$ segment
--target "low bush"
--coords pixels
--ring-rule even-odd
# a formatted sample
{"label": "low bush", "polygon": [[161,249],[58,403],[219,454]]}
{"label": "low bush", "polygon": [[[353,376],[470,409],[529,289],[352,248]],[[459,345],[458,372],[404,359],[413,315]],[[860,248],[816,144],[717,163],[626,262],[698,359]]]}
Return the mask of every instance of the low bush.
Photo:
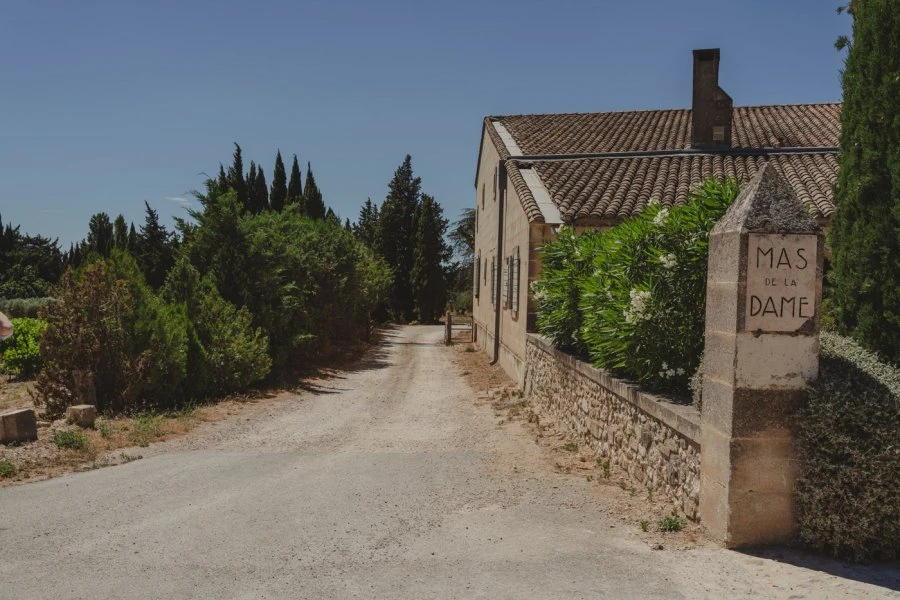
{"label": "low bush", "polygon": [[54,301],[54,299],[50,297],[18,298],[4,298],[0,297],[0,312],[2,312],[11,318],[36,318],[40,309],[46,305]]}
{"label": "low bush", "polygon": [[900,551],[900,407],[900,369],[884,363],[853,341],[833,333],[822,332],[821,337],[820,374],[817,381],[810,386],[808,403],[798,416],[801,470],[796,489],[801,541],[814,548],[828,550],[836,556],[857,561],[897,558]]}
{"label": "low bush", "polygon": [[13,335],[5,340],[0,340],[0,369],[18,379],[29,379],[34,377],[42,368],[39,343],[40,337],[46,326],[46,322],[39,319],[27,318],[13,318],[12,322],[14,327]]}
{"label": "low bush", "polygon": [[689,202],[683,206],[666,207],[653,203],[640,215],[603,232],[594,231],[578,235],[564,227],[555,241],[544,247],[542,280],[535,285],[534,292],[539,305],[538,328],[557,345],[590,358],[595,365],[647,384],[650,388],[688,395],[688,384],[701,359],[704,337],[706,281],[709,231],[736,198],[738,190],[736,181],[719,182],[708,180],[694,190]]}
{"label": "low bush", "polygon": [[662,517],[658,520],[657,525],[660,532],[680,532],[687,524],[687,520],[678,514],[677,508],[673,508],[670,514]]}
{"label": "low bush", "polygon": [[53,441],[56,446],[62,449],[71,449],[78,450],[86,448],[88,446],[89,442],[86,436],[82,433],[78,431],[58,431],[54,434]]}
{"label": "low bush", "polygon": [[0,460],[0,478],[6,478],[13,477],[17,472],[15,465],[11,462],[7,460]]}

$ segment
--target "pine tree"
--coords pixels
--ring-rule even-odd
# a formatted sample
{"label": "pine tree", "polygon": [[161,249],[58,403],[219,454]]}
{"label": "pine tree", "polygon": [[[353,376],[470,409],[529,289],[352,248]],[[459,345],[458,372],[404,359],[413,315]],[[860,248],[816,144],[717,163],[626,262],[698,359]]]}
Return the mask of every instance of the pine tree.
{"label": "pine tree", "polygon": [[273,172],[273,180],[269,200],[270,208],[275,211],[279,212],[283,210],[287,196],[287,189],[285,167],[279,150],[276,155],[274,171]]}
{"label": "pine tree", "polygon": [[129,250],[128,245],[128,227],[123,215],[119,214],[116,218],[113,224],[113,244],[116,249],[125,250]]}
{"label": "pine tree", "polygon": [[292,166],[287,191],[287,203],[300,204],[301,206],[301,213],[305,215],[305,208],[303,205],[303,194],[301,182],[301,174],[296,153],[293,157]]}
{"label": "pine tree", "polygon": [[421,188],[421,179],[413,176],[411,156],[407,155],[402,164],[395,172],[393,179],[389,184],[389,192],[380,210],[377,235],[378,252],[393,270],[394,278],[389,294],[389,309],[395,318],[402,321],[410,321],[414,316],[414,303],[410,277],[413,264],[414,244],[414,216],[420,200]]}
{"label": "pine tree", "polygon": [[267,184],[262,166],[258,166],[255,184],[255,193],[252,199],[253,206],[256,208],[256,212],[263,212],[269,208],[269,201]]}
{"label": "pine tree", "polygon": [[174,263],[174,237],[159,221],[158,213],[145,201],[145,223],[140,229],[135,250],[136,259],[148,283],[155,289],[159,289],[165,281],[165,276]]}
{"label": "pine tree", "polygon": [[443,265],[449,259],[450,249],[444,238],[449,223],[443,216],[443,211],[439,203],[432,197],[422,193],[422,199],[416,211],[413,265],[411,273],[411,282],[416,312],[421,323],[434,323],[443,312],[447,299],[447,288]]}
{"label": "pine tree", "polygon": [[235,150],[233,154],[233,162],[229,170],[227,175],[229,186],[235,190],[238,199],[241,205],[246,209],[249,204],[247,183],[244,176],[241,147],[235,142]]}
{"label": "pine tree", "polygon": [[360,210],[359,218],[353,229],[356,236],[370,249],[374,249],[376,246],[378,227],[379,211],[377,204],[373,203],[369,197]]}
{"label": "pine tree", "polygon": [[310,163],[308,162],[306,181],[304,188],[303,204],[304,212],[309,218],[321,220],[326,217],[326,209],[322,195],[316,184],[312,169]]}
{"label": "pine tree", "polygon": [[220,162],[217,178],[214,183],[215,183],[216,191],[219,193],[223,194],[227,192],[230,186],[228,177],[226,173],[222,164]]}
{"label": "pine tree", "polygon": [[104,211],[93,215],[89,222],[88,234],[86,242],[86,253],[95,252],[104,258],[109,256],[113,246],[113,226],[108,215]]}
{"label": "pine tree", "polygon": [[900,215],[900,65],[900,7],[895,0],[855,0],[849,7],[854,20],[853,37],[842,78],[843,98],[838,182],[835,189],[836,211],[828,234],[832,252],[831,297],[839,330],[895,362],[900,361]]}

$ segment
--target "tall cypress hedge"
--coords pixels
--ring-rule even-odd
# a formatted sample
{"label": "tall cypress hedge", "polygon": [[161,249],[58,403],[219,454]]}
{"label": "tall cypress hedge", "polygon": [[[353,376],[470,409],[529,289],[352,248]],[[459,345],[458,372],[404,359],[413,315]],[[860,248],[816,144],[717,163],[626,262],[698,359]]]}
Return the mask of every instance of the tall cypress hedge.
{"label": "tall cypress hedge", "polygon": [[843,75],[843,96],[840,167],[836,190],[836,211],[829,234],[832,252],[831,295],[838,329],[894,362],[900,361],[900,2],[896,0],[854,0],[851,10],[854,18],[853,38]]}

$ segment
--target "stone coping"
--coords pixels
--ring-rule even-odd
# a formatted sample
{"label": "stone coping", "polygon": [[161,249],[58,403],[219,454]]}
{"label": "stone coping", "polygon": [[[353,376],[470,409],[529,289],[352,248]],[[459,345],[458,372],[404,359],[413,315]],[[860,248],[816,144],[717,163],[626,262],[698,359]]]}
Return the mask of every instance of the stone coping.
{"label": "stone coping", "polygon": [[557,349],[544,337],[530,332],[527,336],[527,342],[536,346],[553,357],[556,361],[581,374],[669,427],[699,445],[701,440],[700,417],[699,410],[693,406],[676,404],[662,397],[642,391],[634,384],[615,378],[608,373]]}

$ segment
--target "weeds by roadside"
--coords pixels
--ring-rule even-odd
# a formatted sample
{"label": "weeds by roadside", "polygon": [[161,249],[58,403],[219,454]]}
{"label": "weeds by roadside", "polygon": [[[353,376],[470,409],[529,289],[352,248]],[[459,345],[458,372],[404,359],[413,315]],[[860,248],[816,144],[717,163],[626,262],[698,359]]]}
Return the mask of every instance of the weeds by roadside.
{"label": "weeds by roadside", "polygon": [[63,449],[81,450],[87,448],[89,444],[87,437],[82,433],[78,431],[57,431],[54,435],[53,442],[58,448]]}
{"label": "weeds by roadside", "polygon": [[0,478],[4,478],[13,477],[17,472],[16,466],[11,462],[7,460],[2,460],[0,463]]}

